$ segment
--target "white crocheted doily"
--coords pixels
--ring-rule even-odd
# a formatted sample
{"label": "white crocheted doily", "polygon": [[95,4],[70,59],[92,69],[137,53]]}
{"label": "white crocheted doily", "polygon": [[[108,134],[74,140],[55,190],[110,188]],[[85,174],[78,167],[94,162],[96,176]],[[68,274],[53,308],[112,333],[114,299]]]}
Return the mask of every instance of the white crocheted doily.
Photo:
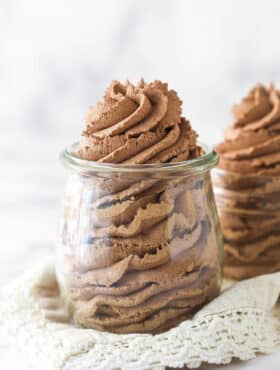
{"label": "white crocheted doily", "polygon": [[38,370],[142,369],[164,370],[168,366],[173,368],[187,366],[191,368],[199,367],[202,362],[221,364],[229,363],[233,357],[245,360],[253,358],[257,352],[270,353],[280,349],[280,309],[276,305],[280,292],[280,272],[237,283],[231,287],[195,315],[193,319],[182,323],[177,327],[160,335],[132,334],[126,335],[110,334],[75,327],[65,321],[66,317],[57,295],[55,273],[53,263],[46,263],[36,271],[32,271],[0,291],[0,315],[1,329],[14,347],[24,355],[31,368]]}

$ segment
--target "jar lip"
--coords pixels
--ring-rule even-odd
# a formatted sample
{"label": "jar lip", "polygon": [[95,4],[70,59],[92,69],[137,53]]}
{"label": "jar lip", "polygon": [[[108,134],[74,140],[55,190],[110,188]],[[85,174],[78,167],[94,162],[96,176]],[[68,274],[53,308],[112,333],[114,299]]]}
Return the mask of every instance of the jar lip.
{"label": "jar lip", "polygon": [[102,172],[141,173],[154,173],[156,170],[162,173],[169,172],[175,173],[183,171],[187,171],[191,173],[197,173],[212,169],[217,164],[219,156],[211,147],[203,143],[199,142],[198,143],[203,149],[205,154],[196,158],[186,161],[156,164],[134,164],[130,165],[122,164],[116,164],[93,161],[82,159],[74,154],[75,151],[79,143],[77,142],[64,149],[60,155],[60,160],[65,167],[80,172]]}

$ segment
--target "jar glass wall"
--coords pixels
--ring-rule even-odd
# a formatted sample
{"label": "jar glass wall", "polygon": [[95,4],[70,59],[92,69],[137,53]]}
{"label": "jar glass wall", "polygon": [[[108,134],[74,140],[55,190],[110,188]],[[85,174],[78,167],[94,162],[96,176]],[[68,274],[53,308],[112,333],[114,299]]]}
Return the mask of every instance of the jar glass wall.
{"label": "jar glass wall", "polygon": [[224,240],[225,257],[224,264],[224,273],[226,277],[239,280],[256,276],[267,273],[271,273],[280,270],[280,253],[279,246],[280,238],[279,234],[280,220],[280,177],[268,175],[241,174],[227,171],[217,167],[213,172],[214,188],[222,229]]}
{"label": "jar glass wall", "polygon": [[217,163],[217,155],[210,151],[198,158],[187,162],[159,165],[137,165],[127,166],[85,161],[72,155],[74,146],[62,154],[62,160],[70,171],[66,190],[57,257],[57,274],[61,289],[75,323],[84,327],[119,333],[131,333],[135,332],[156,333],[169,329],[192,315],[203,305],[218,295],[221,281],[222,241],[209,171]]}

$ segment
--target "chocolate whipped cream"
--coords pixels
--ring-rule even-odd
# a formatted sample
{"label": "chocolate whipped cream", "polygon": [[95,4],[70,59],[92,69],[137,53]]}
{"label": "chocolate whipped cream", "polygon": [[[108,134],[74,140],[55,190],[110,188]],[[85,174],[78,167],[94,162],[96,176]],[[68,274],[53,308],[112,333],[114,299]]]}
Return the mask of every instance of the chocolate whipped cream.
{"label": "chocolate whipped cream", "polygon": [[217,171],[215,179],[216,195],[225,242],[225,275],[239,279],[280,270],[280,251],[279,247],[280,237],[279,231],[280,221],[279,213],[280,209],[280,94],[273,85],[267,87],[260,84],[252,89],[249,93],[240,103],[235,105],[232,110],[234,119],[233,125],[225,131],[225,141],[215,148],[220,155],[219,168],[225,172]]}
{"label": "chocolate whipped cream", "polygon": [[192,129],[188,121],[181,117],[181,101],[174,90],[168,90],[168,85],[159,81],[147,84],[142,80],[137,87],[128,82],[124,84],[114,80],[105,93],[103,100],[90,109],[86,121],[86,127],[83,133],[84,138],[80,143],[77,155],[84,159],[101,162],[131,164],[176,162],[195,157],[202,153],[196,142],[196,134]]}
{"label": "chocolate whipped cream", "polygon": [[[120,174],[95,174],[91,176],[75,175],[70,179],[66,200],[62,238],[67,264],[67,283],[70,290],[69,298],[74,304],[74,321],[80,325],[118,333],[143,332],[156,333],[168,329],[189,316],[219,293],[219,263],[216,218],[211,213],[212,188],[209,173],[200,173],[194,176],[163,176],[160,172],[129,175],[120,170]],[[148,83],[141,81],[136,87],[129,82],[123,83],[114,80],[106,91],[103,100],[90,109],[86,119],[86,127],[75,155],[86,160],[118,164],[158,164],[183,161],[201,156],[202,152],[196,141],[197,135],[188,122],[181,114],[181,101],[174,90],[169,90],[168,85],[159,81]]]}

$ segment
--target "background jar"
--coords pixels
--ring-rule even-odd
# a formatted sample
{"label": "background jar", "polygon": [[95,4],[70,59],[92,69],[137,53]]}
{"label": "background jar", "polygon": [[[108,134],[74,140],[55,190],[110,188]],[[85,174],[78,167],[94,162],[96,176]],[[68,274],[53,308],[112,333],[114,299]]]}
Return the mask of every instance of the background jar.
{"label": "background jar", "polygon": [[239,280],[256,276],[267,273],[271,273],[280,270],[280,251],[279,247],[280,237],[279,233],[280,223],[280,177],[268,175],[241,174],[227,171],[216,167],[213,172],[214,190],[220,218],[224,241],[225,258],[224,261],[224,276]]}
{"label": "background jar", "polygon": [[119,333],[143,332],[156,333],[169,329],[190,316],[206,303],[218,295],[221,281],[222,240],[212,188],[210,171],[217,162],[217,154],[205,148],[206,154],[198,158],[186,162],[157,165],[132,165],[128,166],[86,161],[74,156],[75,145],[61,154],[62,161],[69,170],[57,255],[57,276],[64,296],[75,323],[84,327]]}

